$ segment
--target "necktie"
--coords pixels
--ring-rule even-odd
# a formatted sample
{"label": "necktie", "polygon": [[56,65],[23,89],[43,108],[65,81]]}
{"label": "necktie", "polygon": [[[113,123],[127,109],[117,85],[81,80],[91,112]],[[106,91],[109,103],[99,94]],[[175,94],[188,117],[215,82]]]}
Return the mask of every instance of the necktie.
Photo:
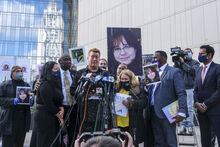
{"label": "necktie", "polygon": [[68,78],[67,73],[68,72],[64,71],[64,82],[66,94],[66,97],[68,101],[68,105],[72,105],[72,100],[70,92],[70,83]]}
{"label": "necktie", "polygon": [[203,68],[201,76],[202,82],[203,85],[205,77],[205,72],[207,67],[206,64]]}

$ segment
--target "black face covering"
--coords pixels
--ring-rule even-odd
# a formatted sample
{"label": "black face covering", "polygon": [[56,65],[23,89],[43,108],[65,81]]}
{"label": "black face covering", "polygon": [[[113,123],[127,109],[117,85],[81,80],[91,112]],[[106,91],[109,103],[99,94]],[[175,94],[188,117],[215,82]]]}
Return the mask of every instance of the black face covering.
{"label": "black face covering", "polygon": [[129,81],[125,81],[127,82],[121,82],[121,84],[122,88],[123,88],[128,91],[132,88],[131,87]]}

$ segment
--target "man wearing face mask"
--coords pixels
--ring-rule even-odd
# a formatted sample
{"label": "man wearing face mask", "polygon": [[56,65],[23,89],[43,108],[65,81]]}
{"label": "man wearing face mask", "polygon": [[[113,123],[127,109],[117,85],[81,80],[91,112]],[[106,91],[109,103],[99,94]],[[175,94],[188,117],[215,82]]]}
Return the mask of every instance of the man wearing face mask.
{"label": "man wearing face mask", "polygon": [[182,57],[178,57],[180,58],[180,64],[179,68],[181,69],[183,76],[185,86],[187,95],[187,104],[189,117],[183,120],[180,125],[181,125],[181,129],[179,133],[185,135],[183,134],[193,135],[193,121],[194,115],[193,117],[194,112],[194,108],[193,106],[194,102],[193,93],[195,75],[196,70],[199,68],[200,64],[199,62],[193,59],[192,58],[193,53],[191,49],[189,48],[187,48],[184,50],[187,54],[185,60]]}
{"label": "man wearing face mask", "polygon": [[[149,87],[149,100],[150,114],[151,124],[153,129],[153,133],[155,142],[154,145],[157,147],[163,146],[170,147],[177,147],[176,127],[176,123],[178,123],[182,121],[187,115],[187,108],[186,95],[183,78],[182,79],[181,71],[177,68],[170,67],[167,63],[167,56],[166,52],[160,50],[155,52],[153,59],[156,62],[158,62],[159,72],[161,83],[154,84]],[[168,120],[161,109],[170,104],[178,99],[179,108],[177,116],[173,117],[176,119],[174,123],[170,124]]]}
{"label": "man wearing face mask", "polygon": [[[68,146],[71,146],[71,143],[73,139],[74,133],[78,134],[77,133],[77,128],[75,128],[76,126],[77,108],[76,102],[74,101],[75,99],[71,96],[70,91],[70,87],[73,82],[76,71],[70,69],[71,65],[71,57],[67,54],[63,54],[59,59],[58,61],[60,65],[59,77],[61,78],[62,91],[64,98],[62,103],[64,108],[64,118],[65,118],[68,111],[73,104],[73,109],[66,124],[67,131],[68,137]],[[76,135],[75,136],[76,138]]]}
{"label": "man wearing face mask", "polygon": [[216,135],[218,141],[218,145],[220,145],[220,91],[220,65],[215,63],[212,61],[215,51],[213,47],[208,45],[203,45],[200,47],[198,59],[203,65],[199,67],[199,68],[196,73],[195,83],[194,94],[194,99],[195,105],[198,110],[198,118],[200,126],[201,138],[202,147],[211,147],[211,133],[213,129],[215,135]]}
{"label": "man wearing face mask", "polygon": [[30,105],[22,105],[18,105],[19,101],[19,100],[16,96],[16,88],[17,86],[30,87],[29,84],[23,81],[23,75],[21,67],[17,66],[13,66],[11,70],[11,79],[0,85],[0,105],[2,109],[0,114],[0,132],[2,136],[2,146],[5,147],[23,147],[25,136],[27,131],[29,131],[30,121],[30,106],[33,102],[33,100],[31,96],[30,99]]}

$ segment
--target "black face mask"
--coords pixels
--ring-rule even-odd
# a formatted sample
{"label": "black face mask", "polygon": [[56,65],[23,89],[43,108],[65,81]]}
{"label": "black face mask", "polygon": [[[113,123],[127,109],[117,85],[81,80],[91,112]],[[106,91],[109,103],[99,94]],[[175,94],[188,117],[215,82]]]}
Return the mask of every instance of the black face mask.
{"label": "black face mask", "polygon": [[129,81],[125,81],[127,82],[121,82],[121,84],[122,88],[123,88],[128,91],[132,88],[131,87]]}

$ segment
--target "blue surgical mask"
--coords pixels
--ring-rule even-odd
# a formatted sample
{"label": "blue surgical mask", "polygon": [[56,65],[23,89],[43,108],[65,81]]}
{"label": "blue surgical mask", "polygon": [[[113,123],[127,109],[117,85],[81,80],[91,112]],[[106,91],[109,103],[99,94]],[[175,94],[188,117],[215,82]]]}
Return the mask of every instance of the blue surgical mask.
{"label": "blue surgical mask", "polygon": [[204,62],[208,60],[207,56],[204,56],[200,54],[199,53],[198,60],[203,63]]}
{"label": "blue surgical mask", "polygon": [[56,77],[60,77],[60,70],[59,70],[55,72],[53,72],[53,75]]}
{"label": "blue surgical mask", "polygon": [[153,64],[157,63],[159,67],[160,64],[160,61],[158,61],[152,60],[152,64]]}
{"label": "blue surgical mask", "polygon": [[188,53],[186,56],[186,58],[189,58],[187,59],[192,58],[192,53]]}

